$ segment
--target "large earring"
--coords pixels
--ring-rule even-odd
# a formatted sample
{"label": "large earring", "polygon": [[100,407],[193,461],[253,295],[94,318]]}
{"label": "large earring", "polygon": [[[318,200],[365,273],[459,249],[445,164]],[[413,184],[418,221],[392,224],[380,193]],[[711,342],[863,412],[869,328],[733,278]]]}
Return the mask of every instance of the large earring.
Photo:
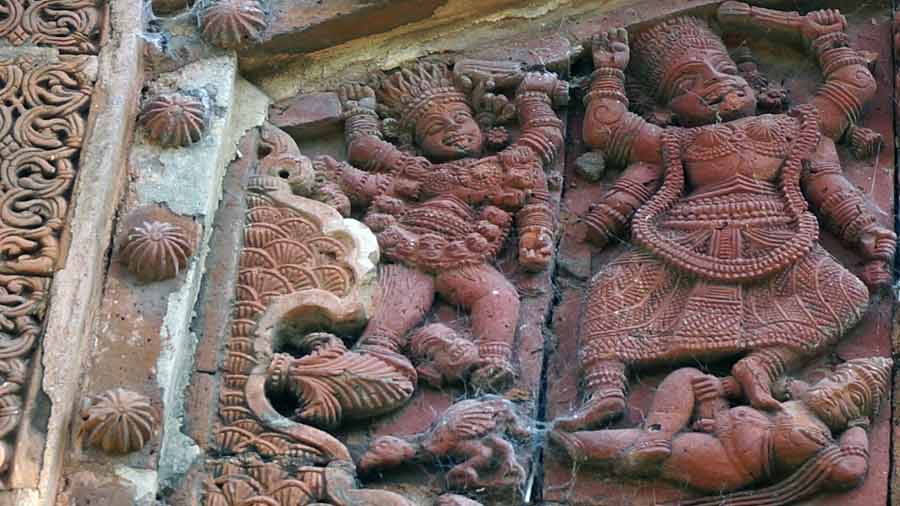
{"label": "large earring", "polygon": [[785,112],[790,108],[790,101],[788,91],[782,84],[771,83],[767,77],[759,71],[758,64],[749,47],[743,45],[736,48],[731,52],[731,56],[737,65],[741,75],[750,85],[754,90],[757,100],[757,111],[761,113],[778,114]]}

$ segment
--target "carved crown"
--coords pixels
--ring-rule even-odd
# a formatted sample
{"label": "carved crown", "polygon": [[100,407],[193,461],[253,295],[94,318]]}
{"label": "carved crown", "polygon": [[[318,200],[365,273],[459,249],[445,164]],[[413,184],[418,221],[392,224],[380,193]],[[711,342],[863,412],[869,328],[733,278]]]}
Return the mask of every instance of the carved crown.
{"label": "carved crown", "polygon": [[404,69],[397,71],[383,79],[376,92],[382,113],[387,116],[397,118],[405,129],[414,129],[417,118],[436,103],[468,103],[467,96],[456,88],[452,74],[448,68],[439,64],[423,62],[410,69]]}
{"label": "carved crown", "polygon": [[691,50],[704,50],[709,49],[721,51],[727,55],[727,50],[721,39],[713,33],[704,21],[695,17],[683,16],[664,21],[640,33],[632,43],[632,70],[652,88],[658,98],[662,96],[667,67]]}

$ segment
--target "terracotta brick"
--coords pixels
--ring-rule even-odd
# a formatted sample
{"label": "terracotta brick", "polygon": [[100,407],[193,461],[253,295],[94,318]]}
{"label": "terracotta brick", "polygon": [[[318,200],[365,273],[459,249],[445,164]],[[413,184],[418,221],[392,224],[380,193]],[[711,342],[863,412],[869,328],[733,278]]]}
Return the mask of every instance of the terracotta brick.
{"label": "terracotta brick", "polygon": [[284,130],[295,137],[320,135],[327,132],[340,129],[342,108],[336,93],[330,92],[322,93],[302,94],[274,104],[270,107],[269,121],[276,126]]}

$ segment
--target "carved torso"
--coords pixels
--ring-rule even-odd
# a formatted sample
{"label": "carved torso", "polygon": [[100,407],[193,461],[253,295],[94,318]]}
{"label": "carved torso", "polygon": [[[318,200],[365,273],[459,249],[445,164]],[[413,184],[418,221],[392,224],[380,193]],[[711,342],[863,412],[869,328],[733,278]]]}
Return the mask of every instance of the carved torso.
{"label": "carved torso", "polygon": [[810,251],[819,237],[816,218],[806,210],[807,204],[799,189],[801,161],[809,156],[818,141],[815,110],[805,107],[800,112],[802,120],[783,115],[766,115],[744,118],[727,123],[671,132],[664,143],[667,187],[637,213],[634,228],[636,241],[655,255],[677,267],[705,278],[719,281],[744,282],[758,280],[783,270]]}
{"label": "carved torso", "polygon": [[785,472],[795,470],[827,446],[835,443],[828,427],[818,419],[800,402],[790,402],[783,405],[783,410],[773,415],[767,415],[749,406],[739,406],[720,413],[717,418],[717,436],[721,441],[727,453],[748,482],[764,480]]}
{"label": "carved torso", "polygon": [[418,180],[418,198],[405,198],[377,199],[369,211],[369,215],[392,215],[392,224],[378,234],[380,244],[386,256],[430,271],[438,271],[491,260],[496,256],[507,237],[512,220],[511,213],[517,211],[527,204],[531,193],[542,181],[542,163],[528,149],[510,148],[499,154],[478,159],[467,159],[434,166]]}
{"label": "carved torso", "polygon": [[718,185],[741,175],[754,180],[775,183],[780,175],[780,168],[789,154],[792,142],[798,136],[799,126],[796,119],[785,115],[767,115],[744,118],[726,123],[695,128],[688,131],[683,156],[687,182],[693,193],[701,193],[709,187]]}

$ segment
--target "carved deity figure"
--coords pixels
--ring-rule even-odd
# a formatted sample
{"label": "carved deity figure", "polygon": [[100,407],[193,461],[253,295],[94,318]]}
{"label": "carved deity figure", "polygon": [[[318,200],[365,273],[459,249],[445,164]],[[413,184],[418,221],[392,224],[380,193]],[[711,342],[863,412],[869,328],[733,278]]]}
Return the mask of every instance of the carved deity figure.
{"label": "carved deity figure", "polygon": [[[425,63],[385,76],[375,88],[357,84],[344,86],[339,91],[346,117],[345,132],[350,164],[329,163],[327,178],[345,193],[354,207],[366,210],[365,223],[375,232],[384,257],[395,263],[382,278],[378,306],[361,340],[393,343],[392,347],[404,347],[407,332],[422,320],[436,293],[470,311],[472,331],[478,343],[479,363],[470,376],[475,385],[495,392],[513,381],[512,346],[518,321],[519,299],[516,289],[492,264],[514,225],[518,228],[519,265],[530,270],[545,269],[552,257],[556,224],[543,170],[555,158],[563,142],[561,123],[552,109],[553,100],[564,101],[568,91],[566,83],[547,73],[524,73],[512,79],[518,83],[513,104],[521,124],[521,134],[512,145],[494,155],[482,156],[483,134],[474,116],[472,99],[462,82],[472,85],[472,78],[453,74],[443,65]],[[410,155],[384,140],[377,110],[414,141],[425,156]]]}
{"label": "carved deity figure", "polygon": [[[851,360],[842,364],[811,387],[800,380],[785,381],[784,395],[790,399],[778,411],[765,411],[746,406],[730,407],[729,401],[741,397],[740,384],[731,377],[721,379],[692,368],[679,369],[668,376],[660,385],[643,428],[571,432],[552,431],[550,440],[563,448],[574,461],[580,464],[606,466],[617,475],[632,477],[658,477],[712,496],[678,501],[681,506],[786,505],[824,490],[845,490],[859,486],[866,477],[869,455],[866,429],[883,399],[887,398],[892,364],[890,359],[876,357]],[[745,487],[770,483],[779,478],[777,483],[759,489],[737,492]]]}
{"label": "carved deity figure", "polygon": [[[620,28],[596,37],[593,44],[594,76],[586,101],[584,136],[588,145],[628,168],[585,217],[588,238],[602,247],[630,227],[632,245],[594,277],[587,297],[582,328],[582,363],[585,391],[584,405],[573,417],[557,421],[558,427],[568,431],[598,425],[621,413],[625,406],[626,366],[667,364],[687,361],[738,358],[731,372],[754,408],[773,409],[779,405],[770,393],[773,379],[835,342],[864,315],[871,290],[890,282],[896,235],[878,224],[858,190],[843,176],[836,146],[877,88],[863,57],[848,45],[844,18],[835,10],[819,10],[803,16],[758,8],[739,2],[724,2],[717,13],[723,27],[750,27],[803,40],[816,58],[826,79],[811,101],[785,114],[758,114],[754,90],[742,76],[723,43],[701,19],[686,16],[667,20],[638,34],[629,48],[627,32]],[[667,104],[678,126],[661,127],[629,111],[624,72],[627,67],[659,104]],[[858,251],[864,262],[860,281],[820,246],[817,216],[842,242]]]}

